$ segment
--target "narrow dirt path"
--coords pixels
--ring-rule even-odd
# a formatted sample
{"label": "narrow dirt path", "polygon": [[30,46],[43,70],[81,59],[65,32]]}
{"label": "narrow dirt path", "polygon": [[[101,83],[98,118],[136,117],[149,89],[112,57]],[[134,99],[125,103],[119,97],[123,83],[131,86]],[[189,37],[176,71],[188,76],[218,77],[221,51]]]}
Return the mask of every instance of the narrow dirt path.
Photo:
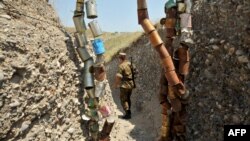
{"label": "narrow dirt path", "polygon": [[[133,90],[132,97],[131,95],[132,107],[131,109],[132,113],[132,119],[128,120],[125,120],[118,118],[114,127],[111,134],[111,140],[118,141],[152,141],[156,139],[159,133],[161,117],[160,114],[161,113],[160,106],[158,100],[159,78],[153,77],[160,72],[160,68],[157,55],[152,48],[148,42],[147,37],[143,36],[133,43],[128,49],[124,50],[127,54],[128,58],[133,57],[134,62],[137,67],[139,71],[136,81],[137,88]],[[115,57],[112,61],[107,64],[108,79],[111,86],[114,82],[114,77],[116,73],[118,65],[117,59]],[[119,93],[119,89],[115,89],[111,88],[112,94],[113,99],[115,104],[117,105],[115,111],[116,116],[123,116],[123,110],[120,103]],[[147,53],[147,56],[143,55]]]}

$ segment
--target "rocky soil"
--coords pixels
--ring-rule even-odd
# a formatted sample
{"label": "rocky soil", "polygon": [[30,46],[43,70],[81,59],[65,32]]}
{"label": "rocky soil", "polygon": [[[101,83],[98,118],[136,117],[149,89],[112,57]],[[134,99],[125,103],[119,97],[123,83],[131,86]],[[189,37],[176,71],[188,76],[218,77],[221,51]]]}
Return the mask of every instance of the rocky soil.
{"label": "rocky soil", "polygon": [[187,80],[187,84],[192,95],[192,97],[188,111],[189,115],[188,129],[188,134],[189,140],[198,141],[223,140],[223,125],[228,124],[250,124],[250,64],[249,60],[250,52],[250,1],[246,0],[195,0],[193,15],[194,38],[196,43],[191,49],[191,71]]}
{"label": "rocky soil", "polygon": [[83,91],[81,74],[82,70],[81,63],[76,56],[71,39],[60,25],[59,21],[52,7],[47,2],[47,0],[1,0],[0,5],[0,96],[0,140],[84,140],[87,135],[81,120],[81,114],[83,110],[82,101]]}

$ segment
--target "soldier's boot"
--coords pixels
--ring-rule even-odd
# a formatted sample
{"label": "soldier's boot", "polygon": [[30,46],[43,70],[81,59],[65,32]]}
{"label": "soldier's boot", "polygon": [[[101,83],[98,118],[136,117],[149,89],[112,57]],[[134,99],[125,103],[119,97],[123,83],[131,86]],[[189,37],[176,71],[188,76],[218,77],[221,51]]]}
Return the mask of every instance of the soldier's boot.
{"label": "soldier's boot", "polygon": [[131,111],[130,110],[126,110],[126,114],[121,118],[125,119],[131,119]]}
{"label": "soldier's boot", "polygon": [[171,141],[170,132],[170,118],[168,114],[162,114],[162,121],[161,134],[159,138],[158,137],[158,141]]}
{"label": "soldier's boot", "polygon": [[100,134],[100,138],[99,141],[110,141],[110,136],[109,136],[113,127],[113,126],[115,122],[112,122],[110,123],[106,120],[104,124],[103,128]]}

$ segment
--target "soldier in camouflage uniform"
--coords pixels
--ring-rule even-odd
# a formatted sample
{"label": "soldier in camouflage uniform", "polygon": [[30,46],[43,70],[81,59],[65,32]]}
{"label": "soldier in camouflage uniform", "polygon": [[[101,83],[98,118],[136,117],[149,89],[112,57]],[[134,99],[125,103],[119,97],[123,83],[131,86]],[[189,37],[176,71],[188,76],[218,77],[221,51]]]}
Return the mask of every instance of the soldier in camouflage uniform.
{"label": "soldier in camouflage uniform", "polygon": [[116,75],[116,78],[114,86],[117,88],[120,87],[120,98],[121,104],[126,114],[121,118],[125,119],[130,119],[131,117],[131,99],[130,99],[132,92],[133,87],[134,89],[134,85],[132,77],[131,61],[130,63],[126,58],[126,54],[124,53],[119,53],[119,58],[118,56],[119,62],[119,66],[118,71]]}

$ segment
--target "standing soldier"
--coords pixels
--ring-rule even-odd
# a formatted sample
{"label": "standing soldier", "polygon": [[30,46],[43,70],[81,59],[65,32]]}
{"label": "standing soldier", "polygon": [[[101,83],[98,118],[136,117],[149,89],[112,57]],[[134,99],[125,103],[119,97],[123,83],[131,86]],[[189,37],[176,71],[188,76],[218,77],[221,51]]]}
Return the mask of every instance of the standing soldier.
{"label": "standing soldier", "polygon": [[119,53],[118,60],[119,58],[119,66],[118,71],[116,75],[114,86],[116,88],[120,87],[120,98],[121,104],[125,112],[125,115],[121,118],[126,119],[130,119],[131,117],[131,99],[130,99],[132,92],[132,90],[135,86],[134,81],[133,83],[132,68],[131,62],[129,62],[126,58],[126,54],[124,53]]}

